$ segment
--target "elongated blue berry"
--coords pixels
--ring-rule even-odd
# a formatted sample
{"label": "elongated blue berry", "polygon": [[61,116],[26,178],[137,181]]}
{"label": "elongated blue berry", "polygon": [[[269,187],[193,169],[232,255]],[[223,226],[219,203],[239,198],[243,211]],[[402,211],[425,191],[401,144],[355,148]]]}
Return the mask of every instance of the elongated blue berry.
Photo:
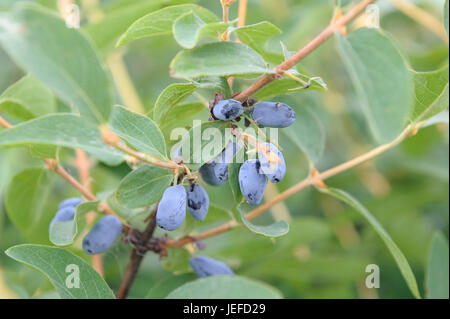
{"label": "elongated blue berry", "polygon": [[204,277],[218,275],[229,275],[233,276],[234,272],[225,264],[208,257],[204,256],[198,256],[190,258],[189,262],[192,268],[196,274],[200,277]]}
{"label": "elongated blue berry", "polygon": [[156,221],[159,227],[169,231],[175,230],[181,226],[186,216],[186,191],[183,185],[177,185],[176,186],[172,186],[166,189],[158,206],[156,217]]}
{"label": "elongated blue berry", "polygon": [[276,146],[271,143],[267,143],[264,145],[268,146],[271,153],[274,154],[276,159],[279,159],[280,163],[272,163],[268,161],[266,153],[261,153],[263,152],[258,153],[259,159],[261,164],[260,173],[265,174],[269,180],[273,183],[277,183],[281,181],[284,177],[286,172],[286,164],[283,155]]}
{"label": "elongated blue berry", "polygon": [[219,186],[224,184],[228,179],[228,166],[233,160],[234,156],[240,148],[240,146],[234,142],[230,142],[222,152],[219,156],[207,163],[202,166],[199,171],[204,181],[209,184],[215,186]]}
{"label": "elongated blue berry", "polygon": [[108,215],[100,219],[91,230],[84,238],[82,244],[83,249],[86,253],[91,254],[97,254],[105,252],[111,246],[122,231],[122,225],[120,221],[116,216]]}
{"label": "elongated blue berry", "polygon": [[213,108],[213,115],[218,119],[225,121],[229,121],[234,119],[241,115],[244,111],[244,109],[241,102],[238,101],[233,99],[228,99],[226,100],[222,100],[216,103]]}
{"label": "elongated blue berry", "polygon": [[188,210],[192,217],[199,221],[203,221],[208,213],[209,205],[209,198],[207,193],[203,187],[197,184],[191,184],[187,192]]}
{"label": "elongated blue berry", "polygon": [[72,206],[70,207],[75,207],[84,201],[83,200],[82,198],[81,198],[76,197],[72,198],[69,198],[63,201],[59,204],[58,209],[59,210],[65,207]]}
{"label": "elongated blue berry", "polygon": [[75,215],[75,207],[71,206],[64,206],[60,209],[59,209],[51,221],[49,227],[49,234],[53,224],[57,222],[64,222],[73,220]]}
{"label": "elongated blue berry", "polygon": [[260,164],[259,160],[249,159],[240,168],[238,177],[240,186],[241,192],[248,202],[252,205],[258,205],[261,201],[263,197],[267,184],[267,180],[266,176],[260,173]]}
{"label": "elongated blue berry", "polygon": [[256,121],[258,125],[263,126],[279,128],[287,127],[291,125],[296,119],[296,115],[294,110],[286,104],[277,102],[261,102],[254,105],[252,112],[252,118]]}

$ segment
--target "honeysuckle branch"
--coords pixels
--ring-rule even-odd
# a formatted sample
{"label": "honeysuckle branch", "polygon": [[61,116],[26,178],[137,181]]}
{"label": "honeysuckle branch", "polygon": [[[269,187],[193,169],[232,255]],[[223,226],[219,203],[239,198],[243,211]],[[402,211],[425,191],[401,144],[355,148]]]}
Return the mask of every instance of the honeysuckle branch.
{"label": "honeysuckle branch", "polygon": [[[98,199],[88,188],[83,185],[78,181],[60,165],[53,159],[45,158],[42,160],[47,164],[46,168],[53,171],[57,174],[78,191],[86,200],[91,201],[97,201]],[[100,201],[99,208],[103,213],[113,215],[121,219],[106,203]],[[2,117],[0,115],[0,125],[6,129],[14,127]],[[128,232],[129,227],[125,224],[123,224],[123,230]]]}
{"label": "honeysuckle branch", "polygon": [[248,0],[239,0],[238,14],[238,18],[237,27],[241,27],[245,26],[246,21],[246,17]]}
{"label": "honeysuckle branch", "polygon": [[[140,251],[137,247],[133,247],[130,256],[128,265],[120,285],[116,294],[116,299],[125,299],[128,295],[131,287],[135,279],[145,254],[145,251]],[[156,205],[149,217],[149,220],[144,231],[143,230],[141,242],[144,246],[152,237],[156,227],[156,218],[155,218],[158,205]]]}
{"label": "honeysuckle branch", "polygon": [[333,22],[309,43],[284,62],[273,69],[271,74],[265,75],[249,87],[233,98],[242,102],[246,100],[258,91],[273,81],[281,77],[285,71],[287,71],[293,67],[306,57],[330,38],[332,37],[336,30],[340,30],[364,11],[367,7],[369,5],[375,2],[377,0],[364,0],[357,4],[344,15],[340,18]]}
{"label": "honeysuckle branch", "polygon": [[[220,1],[222,8],[222,22],[225,24],[229,22],[229,8],[234,0],[220,0]],[[229,33],[230,32],[226,31],[222,34],[222,38],[224,41],[228,41],[229,39]]]}
{"label": "honeysuckle branch", "polygon": [[[283,201],[304,189],[311,186],[326,187],[323,181],[338,174],[348,170],[380,155],[393,148],[403,141],[407,137],[416,133],[418,128],[418,125],[408,125],[396,139],[389,143],[381,145],[364,154],[325,171],[321,173],[317,172],[281,193],[270,200],[254,209],[246,214],[246,219],[251,220],[257,217],[275,205]],[[199,234],[167,241],[161,244],[164,248],[171,247],[181,247],[189,243],[199,240],[203,240],[223,233],[232,229],[238,225],[236,220],[231,221]]]}

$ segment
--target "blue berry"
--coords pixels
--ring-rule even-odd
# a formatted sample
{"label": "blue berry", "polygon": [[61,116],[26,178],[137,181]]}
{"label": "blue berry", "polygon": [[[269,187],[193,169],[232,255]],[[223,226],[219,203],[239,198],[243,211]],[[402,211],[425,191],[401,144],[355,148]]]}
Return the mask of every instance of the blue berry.
{"label": "blue berry", "polygon": [[238,101],[233,99],[226,99],[228,100],[223,100],[219,101],[214,105],[213,110],[213,114],[215,118],[225,121],[229,121],[234,119],[241,115],[244,111],[244,109],[241,102]]}
{"label": "blue berry", "polygon": [[263,197],[267,184],[267,180],[266,176],[260,173],[260,167],[261,165],[259,160],[249,159],[242,165],[239,171],[239,181],[241,192],[248,202],[252,205],[258,205],[261,201]]}
{"label": "blue berry", "polygon": [[234,156],[240,148],[236,143],[230,142],[222,152],[219,156],[207,163],[202,166],[199,171],[204,181],[209,184],[215,186],[219,186],[224,184],[228,179],[228,166],[232,161]]}
{"label": "blue berry", "polygon": [[274,154],[279,158],[281,163],[269,163],[265,155],[265,153],[259,152],[259,159],[261,164],[260,173],[265,174],[272,183],[277,183],[281,181],[284,177],[286,172],[286,164],[283,155],[276,146],[271,143],[264,144],[269,147],[270,151]]}
{"label": "blue berry", "polygon": [[225,264],[208,257],[204,256],[198,256],[190,258],[189,262],[192,268],[196,274],[200,277],[204,277],[218,275],[229,275],[233,276],[234,272]]}
{"label": "blue berry", "polygon": [[84,201],[83,200],[82,198],[81,198],[76,197],[72,198],[69,198],[63,201],[59,204],[58,209],[59,210],[65,207],[72,206],[70,207],[75,207]]}
{"label": "blue berry", "polygon": [[59,209],[51,221],[49,227],[49,234],[53,224],[56,222],[64,222],[73,220],[75,215],[75,207],[71,206],[63,206],[63,207]]}
{"label": "blue berry", "polygon": [[257,104],[253,107],[252,114],[252,118],[256,121],[258,125],[263,126],[279,128],[289,127],[296,119],[296,115],[294,110],[286,104],[277,102],[262,102]]}
{"label": "blue berry", "polygon": [[185,218],[186,214],[186,192],[185,188],[181,185],[175,185],[177,186],[172,186],[166,189],[158,206],[156,217],[156,221],[159,227],[169,231],[175,230],[181,226]]}
{"label": "blue berry", "polygon": [[209,198],[207,193],[203,187],[197,184],[192,184],[189,188],[187,192],[188,210],[192,217],[199,221],[203,221],[207,214],[209,207]]}
{"label": "blue berry", "polygon": [[105,252],[109,248],[110,248],[116,239],[122,231],[122,225],[120,221],[116,216],[108,215],[100,219],[91,230],[84,238],[82,244],[83,249],[86,253],[91,254],[97,254]]}

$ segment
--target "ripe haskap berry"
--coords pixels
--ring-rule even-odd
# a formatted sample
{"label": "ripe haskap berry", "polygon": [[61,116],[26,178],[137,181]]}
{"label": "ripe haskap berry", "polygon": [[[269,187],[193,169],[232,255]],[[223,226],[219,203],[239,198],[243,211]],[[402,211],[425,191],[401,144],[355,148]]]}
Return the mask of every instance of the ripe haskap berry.
{"label": "ripe haskap berry", "polygon": [[296,115],[294,110],[286,104],[277,102],[262,102],[257,104],[253,107],[252,114],[252,118],[256,121],[258,125],[263,126],[278,128],[282,128],[290,126],[296,119]]}
{"label": "ripe haskap berry", "polygon": [[241,167],[238,175],[241,192],[243,195],[251,205],[258,205],[261,201],[263,197],[267,184],[267,179],[265,175],[259,173],[261,164],[259,160],[252,159],[246,161]]}
{"label": "ripe haskap berry", "polygon": [[83,200],[82,198],[81,198],[76,197],[72,198],[69,198],[63,201],[59,204],[58,209],[59,210],[65,207],[72,206],[70,207],[75,207],[84,201]]}
{"label": "ripe haskap berry", "polygon": [[198,256],[190,258],[189,262],[192,268],[196,274],[200,277],[204,277],[218,275],[229,275],[233,276],[234,272],[225,264],[208,257],[204,256]]}
{"label": "ripe haskap berry", "polygon": [[215,186],[219,186],[224,184],[228,179],[228,166],[233,160],[234,155],[236,154],[240,147],[235,142],[230,142],[222,152],[219,156],[207,163],[202,166],[199,171],[204,181],[209,184]]}
{"label": "ripe haskap berry", "polygon": [[276,155],[280,161],[280,163],[272,163],[267,160],[266,154],[261,152],[258,154],[261,165],[260,173],[265,174],[272,183],[276,183],[280,182],[283,178],[286,172],[286,164],[283,155],[276,146],[270,143],[265,143],[269,148],[271,153]]}
{"label": "ripe haskap berry", "polygon": [[207,193],[203,187],[197,184],[192,184],[189,188],[187,192],[187,199],[188,203],[187,206],[189,212],[193,218],[199,221],[203,221],[207,214],[209,207],[209,198]]}
{"label": "ripe haskap berry", "polygon": [[221,120],[225,121],[229,121],[234,119],[241,115],[244,111],[244,109],[241,102],[238,101],[233,99],[229,99],[225,100],[222,100],[218,102],[214,105],[213,112],[214,117]]}
{"label": "ripe haskap berry", "polygon": [[186,192],[185,188],[181,185],[175,185],[177,186],[172,186],[166,189],[158,206],[156,217],[156,221],[159,227],[169,231],[175,230],[181,226],[186,216]]}
{"label": "ripe haskap berry", "polygon": [[97,254],[105,252],[111,246],[122,231],[122,225],[120,221],[116,216],[108,215],[100,219],[91,230],[84,238],[82,244],[83,249],[86,253],[91,254]]}

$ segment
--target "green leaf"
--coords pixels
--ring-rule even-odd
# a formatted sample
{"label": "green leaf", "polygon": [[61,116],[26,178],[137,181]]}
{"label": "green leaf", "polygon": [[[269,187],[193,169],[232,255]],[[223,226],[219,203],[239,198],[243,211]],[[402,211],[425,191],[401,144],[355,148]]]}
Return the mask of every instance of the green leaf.
{"label": "green leaf", "polygon": [[167,248],[168,255],[162,260],[162,264],[165,270],[174,273],[185,273],[190,271],[190,267],[189,262],[190,255],[189,251],[185,248]]}
{"label": "green leaf", "polygon": [[426,272],[426,296],[430,299],[449,299],[449,250],[448,241],[442,233],[438,232],[434,234],[431,244]]}
{"label": "green leaf", "polygon": [[173,177],[172,172],[161,168],[148,165],[142,165],[137,169],[128,174],[120,183],[116,193],[116,197],[120,205],[129,208],[137,208],[147,206],[156,203],[161,197],[164,191],[169,187]]}
{"label": "green leaf", "polygon": [[[24,244],[26,245],[19,245],[9,248],[5,253],[10,257],[19,262],[38,270],[48,277],[48,278],[62,298],[71,299],[114,299],[115,297],[112,291],[102,277],[88,264],[80,258],[61,248],[38,245]],[[72,286],[77,282],[71,278],[79,274],[79,287]]]}
{"label": "green leaf", "polygon": [[182,139],[181,143],[183,159],[184,163],[188,165],[191,169],[196,170],[200,168],[205,163],[213,159],[221,153],[231,138],[231,129],[226,130],[228,123],[224,121],[213,121],[198,124],[191,128],[188,133]]}
{"label": "green leaf", "polygon": [[[197,102],[192,103],[188,103],[175,105],[167,114],[161,124],[161,129],[166,136],[170,137],[171,129],[188,126],[192,126],[193,120],[200,118],[198,114],[199,113],[208,109],[204,104]],[[208,111],[209,114],[209,108]]]}
{"label": "green leaf", "polygon": [[241,76],[256,75],[270,72],[264,60],[259,54],[249,47],[241,43],[229,42],[216,42],[199,46],[193,49],[181,51],[172,61],[170,66],[172,76],[179,78],[184,78],[188,79],[209,76]]}
{"label": "green leaf", "polygon": [[113,110],[110,120],[110,124],[112,131],[118,135],[139,151],[148,154],[156,156],[162,159],[166,159],[166,146],[164,138],[159,128],[151,119],[146,116],[132,112],[125,108],[117,105]]}
{"label": "green leaf", "polygon": [[197,278],[196,274],[190,273],[183,274],[177,275],[172,275],[168,277],[162,279],[157,282],[153,285],[148,293],[145,298],[148,299],[157,299],[166,298],[170,292],[188,282],[193,280]]}
{"label": "green leaf", "polygon": [[78,205],[75,210],[75,216],[73,220],[62,222],[54,222],[49,231],[49,238],[52,243],[58,246],[63,246],[67,245],[72,244],[79,231],[84,220],[82,219],[88,212],[97,210],[99,205],[100,201],[93,201],[89,202],[85,202]]}
{"label": "green leaf", "polygon": [[41,145],[33,144],[29,146],[29,149],[31,156],[42,159],[45,158],[56,159],[57,157],[58,151],[58,147],[51,145]]}
{"label": "green leaf", "polygon": [[446,0],[444,6],[444,18],[443,20],[444,26],[447,32],[447,35],[449,35],[449,2],[450,1]]}
{"label": "green leaf", "polygon": [[325,145],[325,132],[322,125],[315,114],[310,111],[307,107],[302,106],[298,107],[294,107],[296,114],[296,121],[289,127],[281,131],[283,133],[287,135],[308,157],[312,163],[317,163],[321,158]]}
{"label": "green leaf", "polygon": [[175,4],[182,2],[187,2],[187,0],[153,0],[151,1],[127,1],[126,5],[120,6],[106,13],[104,18],[97,22],[91,23],[84,27],[84,29],[92,39],[95,44],[100,50],[107,51],[113,49],[118,39],[134,21],[142,17],[148,13],[161,8],[165,5]]}
{"label": "green leaf", "polygon": [[415,90],[415,103],[413,112],[410,120],[426,120],[448,108],[449,100],[448,94],[449,72],[448,66],[447,66],[439,70],[430,72],[412,72],[414,78]]}
{"label": "green leaf", "polygon": [[172,26],[176,19],[185,14],[190,12],[194,12],[201,19],[206,23],[215,23],[220,21],[218,17],[208,10],[199,6],[191,4],[187,4],[181,5],[167,7],[148,14],[134,22],[121,37],[116,46],[120,46],[141,38],[162,35],[168,35],[172,34]]}
{"label": "green leaf", "polygon": [[48,202],[51,190],[56,178],[50,171],[42,168],[29,168],[22,171],[13,177],[6,190],[5,199],[6,210],[9,218],[14,225],[21,231],[27,232],[32,230],[39,225],[41,220],[45,220],[48,215]]}
{"label": "green leaf", "polygon": [[176,19],[173,25],[173,34],[175,39],[183,48],[190,49],[196,46],[196,45],[201,38],[208,38],[218,39],[220,35],[226,31],[230,24],[228,23],[217,22],[208,24],[206,23],[192,11],[181,16]]}
{"label": "green leaf", "polygon": [[296,75],[301,79],[306,82],[310,82],[310,86],[306,89],[302,84],[290,78],[282,78],[278,80],[273,81],[254,94],[254,97],[258,99],[259,101],[268,100],[275,97],[296,93],[300,92],[304,92],[312,90],[325,91],[327,86],[323,81],[319,78],[310,77],[306,75]]}
{"label": "green leaf", "polygon": [[39,81],[30,76],[25,76],[7,89],[3,93],[0,97],[0,111],[22,120],[27,120],[50,113],[54,112],[56,108],[55,99],[51,91],[48,89]]}
{"label": "green leaf", "polygon": [[399,268],[401,273],[414,297],[420,299],[420,295],[414,274],[406,258],[400,249],[395,243],[383,227],[367,209],[353,197],[349,194],[339,189],[327,188],[318,188],[321,192],[334,197],[342,201],[354,209],[366,219],[383,241],[392,255]]}
{"label": "green leaf", "polygon": [[167,297],[167,299],[279,299],[283,297],[280,292],[274,288],[264,283],[243,277],[237,276],[211,276],[209,277],[201,278],[187,283],[171,292]]}
{"label": "green leaf", "polygon": [[277,27],[269,22],[265,21],[256,24],[243,26],[235,29],[232,32],[236,33],[237,36],[241,42],[246,44],[257,52],[264,53],[267,41],[273,36],[281,34],[281,30]]}
{"label": "green leaf", "polygon": [[408,70],[401,54],[388,36],[375,29],[362,28],[344,37],[338,35],[338,49],[345,66],[350,76],[357,93],[361,101],[363,112],[374,137],[380,143],[391,141],[400,134],[407,122],[411,113],[413,105],[413,83],[411,74]]}
{"label": "green leaf", "polygon": [[153,110],[153,117],[157,123],[162,123],[165,116],[175,105],[181,102],[191,95],[197,88],[197,84],[187,83],[176,83],[170,85],[163,90],[156,101],[155,106]]}
{"label": "green leaf", "polygon": [[246,217],[246,212],[250,210],[252,206],[248,204],[244,203],[237,206],[236,208],[239,212],[243,223],[249,230],[259,235],[262,235],[266,237],[279,237],[285,235],[289,232],[289,224],[282,220],[269,225],[256,225],[251,223]]}
{"label": "green leaf", "polygon": [[41,7],[31,4],[17,5],[12,11],[0,13],[0,42],[4,48],[15,62],[54,91],[56,95],[83,115],[95,121],[106,122],[109,116],[112,106],[112,86],[102,66],[100,59],[89,41],[79,30],[66,27],[64,21],[51,12]]}
{"label": "green leaf", "polygon": [[118,165],[124,158],[122,154],[109,146],[103,144],[101,136],[96,126],[86,121],[78,115],[72,114],[52,114],[22,123],[12,128],[6,130],[0,131],[0,146],[24,146],[30,144],[36,144],[40,145],[45,144],[74,148],[78,148],[84,150],[93,156],[111,165]]}

